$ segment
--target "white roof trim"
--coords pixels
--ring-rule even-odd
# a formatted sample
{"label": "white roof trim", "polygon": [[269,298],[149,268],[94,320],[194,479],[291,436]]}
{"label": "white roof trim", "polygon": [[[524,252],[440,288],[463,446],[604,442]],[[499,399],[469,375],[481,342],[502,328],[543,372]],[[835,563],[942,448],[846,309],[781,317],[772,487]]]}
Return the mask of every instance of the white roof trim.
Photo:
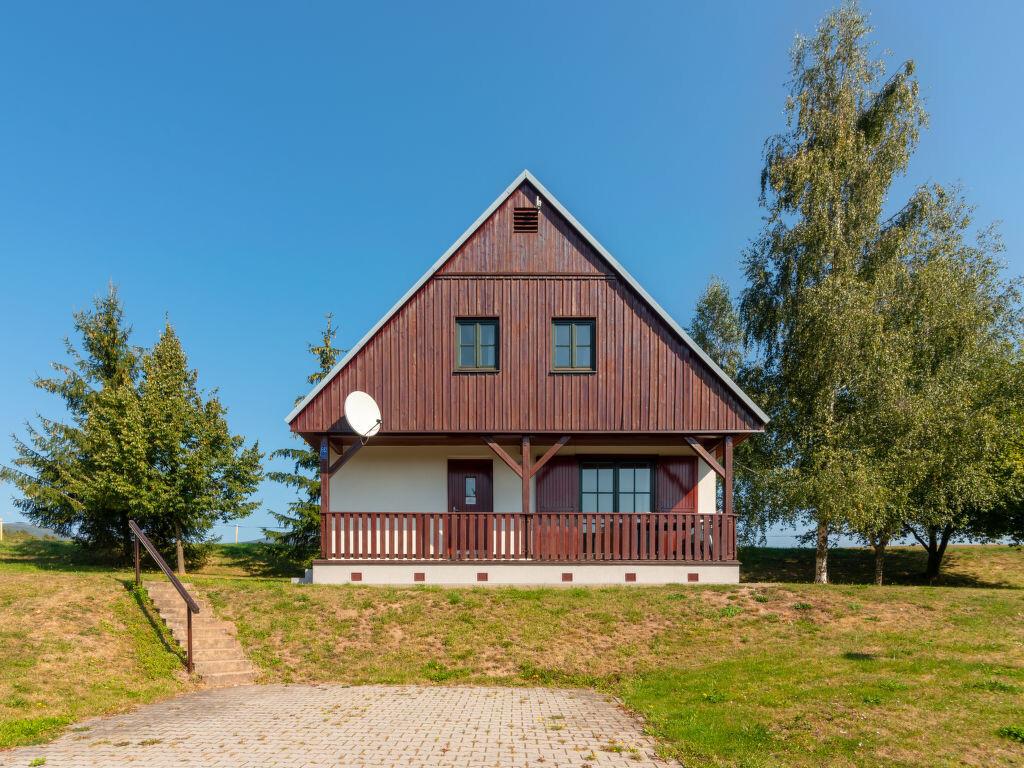
{"label": "white roof trim", "polygon": [[290,424],[313,398],[348,364],[379,330],[448,260],[491,215],[524,181],[529,181],[608,263],[650,306],[666,323],[758,418],[767,423],[770,418],[743,391],[629,273],[528,170],[524,170],[517,177],[430,268],[293,409],[284,420]]}

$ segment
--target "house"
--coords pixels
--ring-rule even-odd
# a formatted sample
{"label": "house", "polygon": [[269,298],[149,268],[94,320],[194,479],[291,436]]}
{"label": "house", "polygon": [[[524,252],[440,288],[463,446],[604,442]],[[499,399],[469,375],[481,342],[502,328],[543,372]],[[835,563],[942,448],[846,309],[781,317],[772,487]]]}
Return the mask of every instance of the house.
{"label": "house", "polygon": [[[313,567],[314,583],[475,584],[738,582],[732,484],[733,446],[765,427],[768,418],[534,176],[525,170],[288,415],[289,428],[320,450],[322,494],[321,552]],[[365,442],[347,424],[343,403],[351,391],[366,391],[379,403],[382,425],[379,433]],[[722,509],[717,509],[717,482],[722,482]]]}

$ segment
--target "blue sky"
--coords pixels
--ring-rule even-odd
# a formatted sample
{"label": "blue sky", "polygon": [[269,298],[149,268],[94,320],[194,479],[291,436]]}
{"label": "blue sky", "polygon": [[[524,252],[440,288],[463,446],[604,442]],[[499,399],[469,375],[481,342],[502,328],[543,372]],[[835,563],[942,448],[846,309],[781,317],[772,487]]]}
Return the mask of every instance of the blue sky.
{"label": "blue sky", "polygon": [[[331,310],[341,322],[340,344],[353,344],[524,167],[532,170],[679,321],[688,322],[695,299],[713,272],[738,287],[740,252],[760,228],[759,175],[764,139],[782,128],[789,48],[796,32],[810,33],[833,2],[688,3],[518,2],[513,4],[453,3],[359,4],[319,3],[11,3],[0,30],[0,339],[0,463],[11,461],[10,434],[35,412],[58,416],[57,404],[32,388],[31,378],[61,356],[72,313],[113,280],[120,286],[137,344],[152,344],[166,316],[175,325],[205,388],[218,387],[234,429],[271,450],[291,442],[283,420],[312,363],[305,349]],[[961,182],[982,223],[1001,219],[1011,273],[1021,274],[1024,101],[1019,98],[1024,59],[1018,37],[1024,16],[1021,3],[868,2],[879,52],[915,60],[931,120],[908,174],[893,190],[894,206],[919,182]],[[281,509],[290,495],[269,483],[260,490],[266,507]],[[0,488],[0,518],[16,519],[9,486]],[[269,523],[262,511],[242,525]]]}

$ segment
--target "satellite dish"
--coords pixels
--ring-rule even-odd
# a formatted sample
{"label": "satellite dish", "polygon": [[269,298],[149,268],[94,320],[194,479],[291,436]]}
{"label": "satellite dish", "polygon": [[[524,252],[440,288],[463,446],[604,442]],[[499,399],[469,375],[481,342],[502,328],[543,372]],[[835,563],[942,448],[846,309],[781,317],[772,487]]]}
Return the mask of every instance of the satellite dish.
{"label": "satellite dish", "polygon": [[380,410],[374,399],[367,393],[356,390],[348,394],[345,400],[344,407],[345,417],[353,431],[364,438],[372,437],[380,431],[382,423]]}

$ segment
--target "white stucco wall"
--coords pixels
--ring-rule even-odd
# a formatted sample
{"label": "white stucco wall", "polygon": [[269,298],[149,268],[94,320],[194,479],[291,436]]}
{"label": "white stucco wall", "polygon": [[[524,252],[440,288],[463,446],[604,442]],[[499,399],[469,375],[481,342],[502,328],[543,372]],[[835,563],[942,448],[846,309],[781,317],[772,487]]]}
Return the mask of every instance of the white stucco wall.
{"label": "white stucco wall", "polygon": [[[467,458],[492,460],[494,483],[494,510],[498,512],[521,512],[521,479],[485,445],[393,447],[370,445],[361,449],[344,467],[332,476],[330,486],[330,511],[343,512],[369,511],[384,512],[442,512],[447,508],[447,463],[449,459]],[[597,446],[573,447],[570,442],[558,455],[693,455],[689,448],[664,446]],[[698,511],[704,513],[716,512],[716,476],[706,463],[698,459]],[[534,481],[531,481],[531,506],[536,509]],[[535,459],[544,453],[547,447],[542,445],[534,451]],[[518,459],[518,451],[509,450],[514,459]]]}
{"label": "white stucco wall", "polygon": [[520,478],[485,446],[405,447],[376,446],[368,445],[360,450],[348,463],[331,478],[330,491],[331,511],[344,512],[368,511],[381,512],[446,512],[448,500],[447,485],[447,463],[449,459],[471,458],[493,460],[494,512],[522,512],[522,488]]}
{"label": "white stucco wall", "polygon": [[717,476],[710,466],[701,459],[698,459],[697,470],[698,477],[697,504],[697,511],[701,513],[712,513],[717,511]]}

